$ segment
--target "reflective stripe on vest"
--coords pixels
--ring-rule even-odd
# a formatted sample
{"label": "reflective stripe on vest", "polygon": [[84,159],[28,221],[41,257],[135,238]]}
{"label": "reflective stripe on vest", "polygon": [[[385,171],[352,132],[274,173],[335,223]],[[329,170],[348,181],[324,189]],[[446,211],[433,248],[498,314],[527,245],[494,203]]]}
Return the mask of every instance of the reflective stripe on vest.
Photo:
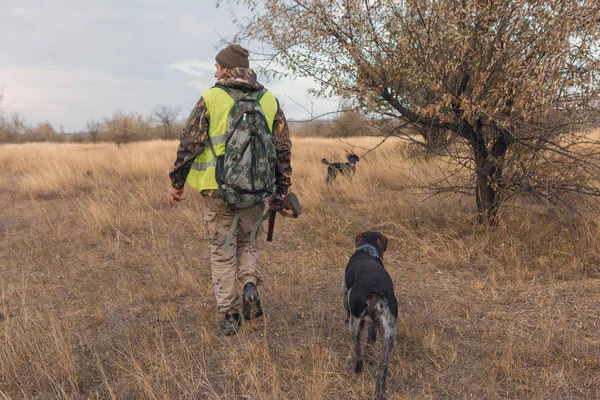
{"label": "reflective stripe on vest", "polygon": [[[227,134],[227,128],[230,112],[235,103],[232,97],[224,90],[217,87],[213,87],[203,92],[202,96],[204,100],[210,117],[208,133],[216,155],[217,156],[224,154],[225,148],[225,141]],[[205,147],[202,153],[196,157],[188,175],[186,181],[189,186],[199,191],[214,189],[218,189],[215,170],[216,166],[216,158],[214,157],[207,139],[205,143]],[[266,91],[259,102],[264,113],[270,131],[272,132],[275,115],[278,109],[277,101],[270,91]]]}

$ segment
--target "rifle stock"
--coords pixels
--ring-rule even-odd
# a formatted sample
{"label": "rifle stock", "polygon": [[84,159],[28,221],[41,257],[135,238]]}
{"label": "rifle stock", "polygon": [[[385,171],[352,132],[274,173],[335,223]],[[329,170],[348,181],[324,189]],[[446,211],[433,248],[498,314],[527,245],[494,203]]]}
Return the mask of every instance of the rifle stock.
{"label": "rifle stock", "polygon": [[[267,241],[272,242],[276,215],[278,211],[285,217],[297,218],[301,211],[301,206],[295,194],[291,192],[284,196],[278,195],[270,202],[270,208],[268,212],[268,222]],[[285,211],[287,210],[291,211],[291,213]]]}

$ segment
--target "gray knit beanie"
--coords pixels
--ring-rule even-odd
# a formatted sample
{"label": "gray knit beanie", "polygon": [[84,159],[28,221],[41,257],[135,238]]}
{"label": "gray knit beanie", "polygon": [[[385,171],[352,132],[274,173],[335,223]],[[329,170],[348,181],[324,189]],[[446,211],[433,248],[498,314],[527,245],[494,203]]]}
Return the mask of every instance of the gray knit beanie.
{"label": "gray knit beanie", "polygon": [[240,67],[249,68],[249,63],[248,59],[249,53],[246,49],[241,46],[237,44],[231,44],[225,48],[218,53],[215,58],[220,65],[225,68],[233,68]]}

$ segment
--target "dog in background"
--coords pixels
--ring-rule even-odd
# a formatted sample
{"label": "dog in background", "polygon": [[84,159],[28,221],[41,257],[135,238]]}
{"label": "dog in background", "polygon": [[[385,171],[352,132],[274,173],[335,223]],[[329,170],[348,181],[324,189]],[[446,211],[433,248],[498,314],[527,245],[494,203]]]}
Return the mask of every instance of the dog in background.
{"label": "dog in background", "polygon": [[338,174],[343,175],[347,177],[351,180],[355,174],[356,170],[356,163],[361,159],[355,154],[347,154],[348,163],[337,162],[331,163],[326,159],[324,157],[321,162],[327,165],[328,174],[326,179],[327,183],[331,183],[331,181],[335,180]]}
{"label": "dog in background", "polygon": [[378,331],[383,344],[383,351],[377,373],[375,400],[379,400],[384,398],[388,364],[394,345],[397,324],[398,306],[394,291],[392,280],[383,264],[383,254],[387,247],[388,240],[384,235],[378,232],[367,231],[357,235],[355,242],[356,248],[347,265],[342,289],[345,311],[348,318],[351,339],[354,350],[353,364],[355,373],[362,371],[361,335],[364,325],[368,322],[368,343],[374,345]]}

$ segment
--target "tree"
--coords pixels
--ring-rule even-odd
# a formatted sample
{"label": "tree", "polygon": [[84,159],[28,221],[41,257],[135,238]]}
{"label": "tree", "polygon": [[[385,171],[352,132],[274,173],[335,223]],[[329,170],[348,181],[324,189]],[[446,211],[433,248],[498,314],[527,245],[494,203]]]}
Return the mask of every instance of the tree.
{"label": "tree", "polygon": [[100,130],[102,126],[102,123],[95,121],[90,120],[86,122],[86,128],[87,134],[92,143],[97,143],[99,139],[100,134]]}
{"label": "tree", "polygon": [[53,140],[57,140],[57,133],[51,123],[47,121],[39,123],[34,127],[27,129],[26,136],[26,141],[31,142],[48,142]]}
{"label": "tree", "polygon": [[26,141],[25,135],[30,128],[28,126],[26,122],[25,117],[18,113],[12,113],[9,117],[5,117],[2,122],[4,138],[6,142],[21,142]]}
{"label": "tree", "polygon": [[368,118],[357,112],[352,111],[348,111],[337,115],[332,121],[331,127],[327,136],[333,137],[350,136],[369,136],[377,132],[371,124]]}
{"label": "tree", "polygon": [[164,129],[164,139],[173,139],[176,137],[172,131],[172,127],[176,122],[177,117],[181,114],[181,108],[172,106],[162,105],[157,105],[153,112],[154,120],[162,125]]}
{"label": "tree", "polygon": [[119,145],[125,144],[146,139],[150,130],[150,123],[149,118],[134,112],[127,114],[121,112],[117,112],[110,118],[105,119],[104,124],[103,124],[106,129],[108,137],[113,141]]}
{"label": "tree", "polygon": [[[274,51],[264,55],[271,65],[282,65],[289,74],[311,77],[321,84],[312,93],[323,96],[338,96],[351,102],[364,113],[399,126],[398,120],[406,120],[432,132],[451,132],[441,138],[452,145],[453,161],[469,169],[480,221],[495,225],[501,201],[514,193],[524,193],[552,204],[564,201],[568,192],[600,196],[596,179],[600,172],[598,143],[586,137],[586,129],[597,124],[600,75],[600,8],[595,0],[273,0],[264,3],[254,0],[240,0],[256,12],[241,24],[239,39],[258,39]],[[272,75],[285,72],[268,70]]]}

